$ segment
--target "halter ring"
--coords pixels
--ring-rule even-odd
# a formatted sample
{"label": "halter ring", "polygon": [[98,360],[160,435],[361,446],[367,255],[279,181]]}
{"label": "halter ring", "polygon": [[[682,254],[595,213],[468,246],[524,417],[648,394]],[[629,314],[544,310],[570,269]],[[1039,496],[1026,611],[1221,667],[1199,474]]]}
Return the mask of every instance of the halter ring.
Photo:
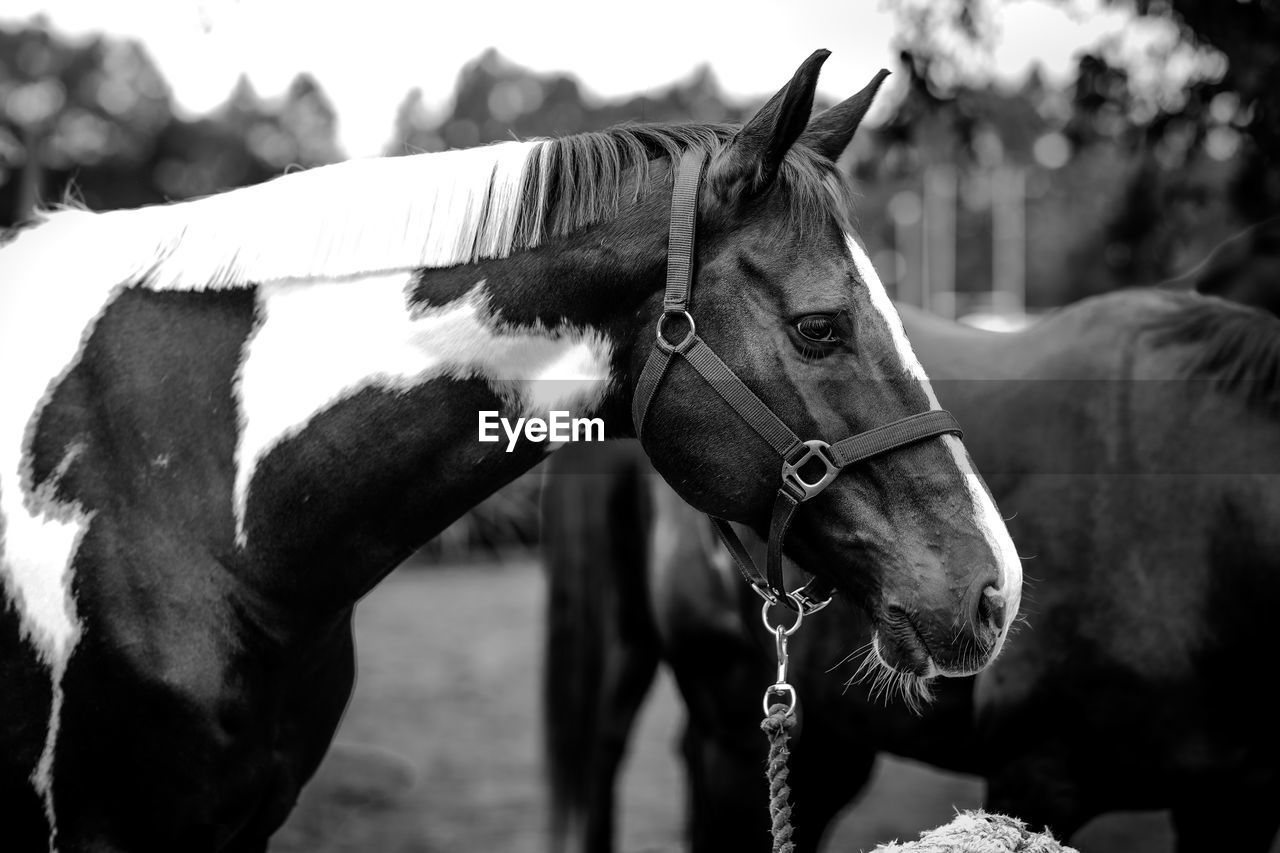
{"label": "halter ring", "polygon": [[[696,325],[693,318],[687,310],[667,310],[659,318],[656,328],[657,346],[667,352],[684,353],[692,346],[696,335]],[[688,331],[684,338],[676,344],[671,343],[663,336],[664,322],[673,315],[682,318],[688,325]]]}
{"label": "halter ring", "polygon": [[[784,628],[781,624],[777,625],[771,624],[769,620],[769,610],[775,603],[766,600],[762,607],[761,616],[764,627],[772,634],[780,630],[788,637],[795,633],[801,626],[805,613],[804,609],[796,602],[797,608],[787,607],[796,614],[795,622],[788,628]],[[796,593],[788,593],[788,597],[794,599]]]}

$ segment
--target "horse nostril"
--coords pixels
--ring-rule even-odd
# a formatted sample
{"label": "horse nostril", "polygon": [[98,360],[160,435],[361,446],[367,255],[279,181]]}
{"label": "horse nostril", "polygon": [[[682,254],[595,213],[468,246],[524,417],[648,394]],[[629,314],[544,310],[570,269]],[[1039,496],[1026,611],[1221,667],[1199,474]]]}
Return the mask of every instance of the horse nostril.
{"label": "horse nostril", "polygon": [[979,624],[998,632],[1003,628],[1005,620],[1005,607],[1006,599],[997,587],[988,585],[983,590],[978,602],[978,616]]}

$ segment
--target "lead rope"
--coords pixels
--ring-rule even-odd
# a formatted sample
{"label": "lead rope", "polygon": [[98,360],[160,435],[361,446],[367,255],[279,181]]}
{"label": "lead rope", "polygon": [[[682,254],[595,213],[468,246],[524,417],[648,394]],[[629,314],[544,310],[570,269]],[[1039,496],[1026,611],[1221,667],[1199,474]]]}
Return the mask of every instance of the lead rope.
{"label": "lead rope", "polygon": [[772,853],[794,853],[794,844],[791,839],[793,832],[791,822],[790,789],[788,785],[789,731],[794,724],[794,714],[784,704],[775,704],[760,726],[768,737],[770,744],[766,775],[769,786],[769,809],[773,842]]}
{"label": "lead rope", "polygon": [[[787,680],[789,659],[787,647],[787,639],[799,629],[805,613],[804,607],[797,610],[795,622],[788,628],[781,624],[771,625],[769,621],[770,602],[766,601],[760,612],[765,629],[774,635],[777,658],[777,677],[775,683],[766,689],[763,699],[765,717],[761,724],[770,744],[766,770],[769,792],[769,809],[773,842],[772,853],[794,853],[793,830],[791,822],[790,788],[787,782],[789,775],[788,761],[790,731],[795,724],[798,699],[795,689]],[[783,696],[785,701],[769,704],[773,696]]]}

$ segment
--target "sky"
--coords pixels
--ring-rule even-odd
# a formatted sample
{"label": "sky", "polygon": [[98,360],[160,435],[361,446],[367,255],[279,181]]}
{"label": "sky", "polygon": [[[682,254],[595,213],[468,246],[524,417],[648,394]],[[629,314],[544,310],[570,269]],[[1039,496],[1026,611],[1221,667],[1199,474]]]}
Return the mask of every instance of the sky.
{"label": "sky", "polygon": [[[43,13],[57,30],[74,37],[100,32],[141,40],[171,85],[178,107],[191,115],[207,111],[225,100],[238,76],[245,73],[262,96],[280,94],[297,73],[307,70],[317,78],[338,112],[340,141],[351,156],[376,155],[390,136],[396,108],[411,87],[421,87],[428,108],[445,110],[460,68],[491,46],[516,63],[540,72],[559,71],[575,74],[589,94],[609,99],[664,88],[707,63],[730,98],[758,98],[782,87],[803,59],[818,47],[831,50],[819,84],[820,92],[836,100],[856,92],[883,66],[894,70],[896,18],[882,0],[737,0],[733,1],[655,0],[624,4],[595,0],[205,0],[5,0],[0,23],[15,22]],[[992,74],[1002,79],[1021,79],[1034,61],[1053,77],[1067,78],[1081,49],[1132,29],[1129,14],[1101,6],[1100,0],[1011,0],[998,7],[997,44],[990,58]]]}

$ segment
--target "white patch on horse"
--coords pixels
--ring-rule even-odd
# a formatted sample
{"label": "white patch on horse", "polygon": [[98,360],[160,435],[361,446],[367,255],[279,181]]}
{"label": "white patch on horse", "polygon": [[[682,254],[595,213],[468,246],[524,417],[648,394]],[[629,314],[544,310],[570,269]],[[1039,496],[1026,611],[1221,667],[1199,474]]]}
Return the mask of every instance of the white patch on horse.
{"label": "white patch on horse", "polygon": [[57,484],[85,447],[79,441],[63,449],[63,457],[42,483],[34,484],[33,442],[39,418],[63,378],[79,363],[80,353],[97,320],[118,291],[102,274],[113,270],[111,260],[99,253],[97,246],[66,239],[68,232],[93,219],[90,214],[72,212],[62,215],[67,229],[28,228],[0,250],[0,303],[0,365],[0,398],[6,402],[0,408],[0,578],[6,605],[17,613],[21,632],[49,672],[53,700],[42,755],[31,782],[42,799],[51,827],[56,828],[51,783],[62,696],[62,677],[81,630],[72,593],[72,567],[81,540],[92,518],[78,505],[55,498]]}
{"label": "white patch on horse", "polygon": [[591,330],[505,327],[494,319],[482,281],[461,298],[447,304],[411,312],[407,303],[412,274],[396,273],[359,280],[285,282],[262,285],[258,291],[259,325],[245,348],[237,382],[241,418],[234,497],[238,536],[243,544],[243,525],[249,490],[258,462],[281,441],[301,431],[315,416],[366,387],[404,391],[441,376],[484,379],[519,415],[547,417],[552,409],[590,415],[603,398],[608,386],[611,348],[604,336]]}
{"label": "white patch on horse", "polygon": [[38,419],[56,387],[77,362],[84,341],[114,292],[102,283],[95,251],[83,245],[70,252],[58,235],[39,227],[22,231],[0,251],[3,310],[0,314],[0,398],[5,401],[0,412],[0,569],[5,595],[21,618],[21,629],[46,665],[53,667],[69,655],[78,628],[69,591],[70,567],[88,519],[80,507],[54,499],[54,486],[83,447],[77,444],[64,449],[64,457],[38,489],[33,482],[32,444]]}
{"label": "white patch on horse", "polygon": [[55,853],[58,830],[55,807],[52,790],[54,775],[54,763],[57,740],[60,728],[61,713],[65,697],[65,691],[62,683],[68,660],[61,660],[53,667],[51,675],[53,686],[49,721],[47,727],[45,742],[35,772],[31,778],[32,785],[42,800],[47,821],[50,828],[49,849]]}
{"label": "white patch on horse", "polygon": [[[1008,597],[1006,604],[1006,623],[993,652],[993,659],[999,652],[1020,606],[1022,579],[1021,561],[1002,517],[989,493],[973,467],[968,453],[960,439],[952,435],[946,435],[941,439],[951,453],[968,491],[976,525],[982,532],[998,564],[1001,579],[1000,587]],[[907,337],[900,318],[864,249],[857,239],[851,236],[846,240],[860,278],[867,286],[872,303],[885,320],[905,370],[922,384],[933,409],[942,409],[924,370]]]}

